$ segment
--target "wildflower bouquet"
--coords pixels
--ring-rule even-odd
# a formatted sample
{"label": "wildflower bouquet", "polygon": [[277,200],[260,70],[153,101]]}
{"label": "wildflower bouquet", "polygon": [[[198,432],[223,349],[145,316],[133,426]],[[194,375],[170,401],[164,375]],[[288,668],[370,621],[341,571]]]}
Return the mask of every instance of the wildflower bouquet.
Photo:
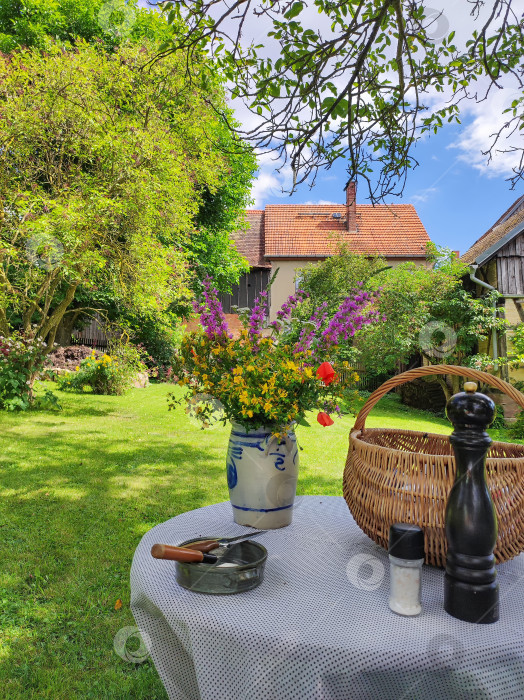
{"label": "wildflower bouquet", "polygon": [[[215,420],[238,422],[247,429],[269,428],[274,435],[283,435],[292,423],[306,424],[305,415],[308,411],[319,410],[318,421],[324,425],[333,424],[330,413],[340,413],[339,400],[347,389],[335,381],[335,373],[328,361],[340,342],[346,341],[359,329],[377,319],[377,313],[372,307],[374,296],[361,290],[344,300],[336,314],[328,320],[324,304],[317,308],[303,326],[297,340],[289,342],[286,332],[294,312],[306,300],[307,294],[301,291],[290,297],[277,314],[277,320],[267,328],[263,328],[268,306],[267,292],[262,292],[257,299],[253,309],[242,316],[244,328],[236,339],[229,331],[217,293],[209,279],[204,282],[203,301],[195,306],[203,328],[184,337],[175,365],[180,385],[188,389],[183,400],[170,395],[170,408],[184,400],[188,402],[187,412],[192,413],[206,428]],[[353,382],[359,377],[353,373]]]}

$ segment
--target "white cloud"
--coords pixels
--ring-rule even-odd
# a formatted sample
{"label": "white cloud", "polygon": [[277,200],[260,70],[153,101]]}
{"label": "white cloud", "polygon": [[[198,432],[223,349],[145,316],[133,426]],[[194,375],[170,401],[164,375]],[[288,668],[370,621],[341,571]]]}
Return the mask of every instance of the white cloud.
{"label": "white cloud", "polygon": [[258,152],[257,157],[259,166],[259,170],[256,178],[253,183],[251,193],[254,200],[256,208],[263,208],[268,199],[277,197],[283,199],[289,196],[289,192],[292,187],[292,171],[288,164],[284,166],[281,159],[275,159],[275,155],[267,152],[263,153]]}
{"label": "white cloud", "polygon": [[418,193],[411,196],[411,200],[413,204],[422,203],[428,201],[432,196],[438,192],[438,188],[434,187],[429,187],[422,190]]}
{"label": "white cloud", "polygon": [[491,161],[485,153],[492,146],[495,134],[508,123],[510,116],[503,111],[522,93],[508,88],[491,93],[485,101],[468,105],[467,112],[473,119],[464,129],[460,135],[449,147],[459,150],[459,159],[467,163],[488,177],[511,176],[513,168],[518,166],[520,158],[520,152],[511,151],[511,148],[523,148],[522,134],[517,130],[511,134],[511,128],[503,130],[501,137],[492,153]]}

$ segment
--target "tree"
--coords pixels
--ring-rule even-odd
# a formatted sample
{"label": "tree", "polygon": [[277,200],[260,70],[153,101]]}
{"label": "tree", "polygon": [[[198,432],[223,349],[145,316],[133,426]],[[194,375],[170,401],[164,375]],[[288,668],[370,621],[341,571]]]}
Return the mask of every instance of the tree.
{"label": "tree", "polygon": [[153,47],[122,46],[111,55],[79,41],[72,52],[51,46],[45,55],[24,50],[0,58],[0,159],[0,334],[6,336],[18,328],[45,340],[51,348],[60,322],[71,311],[77,291],[106,286],[129,309],[153,313],[189,296],[187,253],[201,206],[201,192],[217,193],[230,172],[230,163],[208,136],[221,127],[209,101],[221,102],[222,90],[218,76],[203,94],[187,84],[185,67],[178,56],[152,64],[147,71],[141,68],[153,55]]}
{"label": "tree", "polygon": [[335,239],[336,245],[335,254],[327,258],[320,263],[311,263],[299,271],[300,287],[309,294],[309,301],[305,305],[309,310],[327,302],[326,311],[331,317],[337,311],[341,303],[351,291],[361,285],[372,290],[376,289],[376,284],[372,280],[380,273],[390,267],[384,257],[377,255],[368,256],[352,252],[348,244],[342,239]]}
{"label": "tree", "polygon": [[0,5],[0,51],[8,53],[20,47],[34,48],[46,50],[56,43],[62,44],[67,47],[74,45],[80,39],[90,42],[100,42],[106,49],[113,49],[125,40],[136,41],[140,39],[165,40],[169,35],[168,25],[159,13],[138,6],[137,0],[4,0]]}
{"label": "tree", "polygon": [[[437,43],[432,37],[437,19],[433,11],[426,11],[421,0],[314,0],[311,4],[300,0],[234,0],[228,4],[222,0],[181,0],[160,3],[175,28],[183,20],[190,29],[185,35],[174,34],[160,55],[181,51],[187,54],[189,62],[207,50],[233,85],[232,97],[240,97],[259,120],[253,127],[242,131],[257,147],[275,151],[284,163],[289,162],[294,174],[293,186],[315,176],[320,167],[331,165],[337,158],[347,158],[349,178],[367,182],[371,201],[402,192],[407,174],[416,164],[412,145],[426,132],[437,132],[448,122],[459,122],[462,100],[482,101],[490,91],[498,90],[509,79],[517,95],[508,111],[507,123],[493,138],[490,152],[502,147],[504,137],[524,127],[523,63],[524,49],[523,33],[524,21],[514,0],[494,0],[493,4],[477,0],[468,0],[471,11],[471,37],[463,48],[454,43],[454,31]],[[269,24],[266,40],[260,44],[243,38],[255,21],[258,42],[261,28]],[[517,149],[520,160],[510,180],[513,188],[523,176],[524,149]],[[444,99],[431,107],[431,97],[440,94]],[[205,83],[209,76],[204,71],[197,78]]]}
{"label": "tree", "polygon": [[[159,42],[165,41],[175,32],[184,35],[187,28],[181,23],[168,25],[165,16],[156,11],[138,6],[137,0],[8,0],[0,5],[0,51],[8,52],[22,45],[45,51],[58,45],[70,50],[82,39],[110,53],[123,43],[141,45],[144,39]],[[200,193],[200,200],[193,233],[185,249],[198,275],[202,280],[206,273],[214,275],[219,291],[229,292],[241,274],[249,269],[247,261],[239,255],[230,235],[245,226],[244,211],[252,202],[250,192],[252,180],[257,167],[255,156],[251,148],[232,134],[227,125],[239,127],[222,98],[217,99],[217,74],[215,68],[205,92],[198,92],[216,114],[216,118],[206,126],[207,136],[215,150],[228,162],[228,168],[223,170],[220,185],[211,189],[201,182],[195,184]],[[107,310],[116,308],[120,302],[112,298]],[[197,63],[190,70],[202,69],[202,65]],[[188,312],[187,304],[177,310]]]}
{"label": "tree", "polygon": [[[300,286],[310,294],[310,302],[314,307],[328,299],[327,312],[332,313],[338,297],[347,295],[355,286],[360,274],[364,289],[378,292],[376,305],[381,321],[363,329],[354,336],[353,345],[358,351],[357,360],[371,374],[393,373],[400,362],[408,362],[413,355],[421,355],[430,364],[469,364],[469,359],[475,352],[478,341],[486,339],[495,327],[499,333],[504,333],[507,323],[493,314],[494,302],[499,293],[492,292],[478,299],[463,288],[462,280],[469,267],[457,259],[451,251],[430,245],[428,249],[428,266],[418,266],[413,263],[404,263],[385,269],[380,258],[370,259],[345,251],[307,269]],[[450,388],[443,378],[438,378],[448,399],[458,388],[458,378],[453,378]]]}

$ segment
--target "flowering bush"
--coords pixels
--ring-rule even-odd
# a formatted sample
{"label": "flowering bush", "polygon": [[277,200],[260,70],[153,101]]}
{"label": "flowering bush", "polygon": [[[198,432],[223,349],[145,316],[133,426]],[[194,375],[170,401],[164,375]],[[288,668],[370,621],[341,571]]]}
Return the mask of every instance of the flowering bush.
{"label": "flowering bush", "polygon": [[[305,423],[305,412],[316,409],[320,411],[318,419],[323,426],[333,422],[328,414],[340,412],[339,399],[347,393],[347,381],[344,386],[335,381],[335,374],[329,362],[331,353],[335,353],[339,343],[352,337],[356,331],[375,320],[377,315],[372,307],[373,295],[360,291],[344,300],[336,314],[329,320],[323,304],[317,308],[306,322],[296,341],[288,342],[287,333],[293,313],[303,302],[306,296],[301,290],[287,300],[268,329],[263,328],[268,306],[267,291],[260,294],[252,310],[243,314],[244,329],[238,338],[232,338],[216,292],[208,279],[204,284],[204,300],[196,306],[203,329],[189,334],[183,339],[176,366],[180,384],[189,390],[183,400],[188,401],[188,410],[194,413],[204,427],[210,424],[217,399],[223,406],[223,418],[238,422],[250,429],[267,426],[276,434],[282,434],[292,422]],[[170,408],[181,401],[170,395]],[[353,383],[359,379],[355,372],[352,377]]]}
{"label": "flowering bush", "polygon": [[0,336],[0,409],[13,410],[27,410],[35,401],[55,403],[52,392],[46,391],[42,397],[36,397],[33,388],[34,380],[37,374],[42,371],[47,355],[47,345],[43,340],[16,332],[8,338]]}
{"label": "flowering bush", "polygon": [[65,391],[83,392],[86,388],[90,388],[93,394],[120,395],[130,388],[133,380],[139,372],[147,371],[145,365],[141,362],[139,350],[130,345],[115,346],[111,355],[105,354],[98,357],[96,351],[92,351],[91,356],[82,361],[73,373],[64,376],[59,379],[59,388]]}

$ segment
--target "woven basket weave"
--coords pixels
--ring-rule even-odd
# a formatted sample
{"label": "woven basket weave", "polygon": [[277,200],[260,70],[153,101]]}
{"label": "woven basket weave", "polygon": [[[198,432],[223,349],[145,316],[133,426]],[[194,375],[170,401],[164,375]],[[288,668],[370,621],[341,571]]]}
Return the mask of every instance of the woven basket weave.
{"label": "woven basket weave", "polygon": [[[454,482],[456,470],[454,454],[448,436],[406,430],[384,429],[365,429],[366,417],[378,401],[392,389],[417,377],[440,374],[451,374],[476,379],[500,389],[524,408],[524,395],[506,382],[496,377],[477,370],[449,365],[439,365],[410,370],[387,381],[372,394],[359,413],[350,436],[350,443],[343,480],[343,495],[354,518],[361,529],[380,546],[387,549],[389,529],[394,522],[405,522],[417,524],[424,530],[425,540],[426,563],[436,566],[445,566],[446,548],[445,523],[445,509],[449,492]],[[524,445],[494,442],[488,452],[487,465],[487,479],[498,517],[498,535],[495,556],[498,563],[511,559],[524,551]]]}

